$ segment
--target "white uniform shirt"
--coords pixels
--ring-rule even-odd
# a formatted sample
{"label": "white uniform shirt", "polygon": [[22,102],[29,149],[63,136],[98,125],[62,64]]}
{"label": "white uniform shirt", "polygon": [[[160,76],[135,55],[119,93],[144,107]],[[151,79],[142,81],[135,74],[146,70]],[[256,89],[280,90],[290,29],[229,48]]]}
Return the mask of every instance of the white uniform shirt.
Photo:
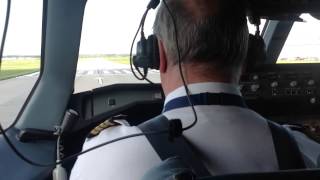
{"label": "white uniform shirt", "polygon": [[[184,135],[200,152],[199,156],[212,175],[231,173],[252,172],[264,172],[278,170],[278,164],[271,134],[266,120],[255,112],[249,109],[233,106],[207,105],[195,106],[199,120],[195,127],[185,132]],[[120,141],[103,147],[79,157],[75,164],[70,177],[71,180],[99,180],[103,179],[122,180],[139,180],[150,168],[159,164],[162,161],[148,141],[146,137],[141,136]],[[96,137],[86,140],[83,146],[83,150],[113,139],[135,133],[141,133],[141,130],[136,127],[126,125],[124,122],[123,125],[109,128],[103,131]],[[231,84],[217,83],[200,83],[188,85],[192,94],[207,93],[227,93],[241,95],[237,87]],[[194,116],[190,107],[169,110],[163,114],[169,119],[181,119],[184,127],[189,125],[194,121]],[[175,98],[186,95],[183,87],[180,87],[167,96],[165,103]]]}

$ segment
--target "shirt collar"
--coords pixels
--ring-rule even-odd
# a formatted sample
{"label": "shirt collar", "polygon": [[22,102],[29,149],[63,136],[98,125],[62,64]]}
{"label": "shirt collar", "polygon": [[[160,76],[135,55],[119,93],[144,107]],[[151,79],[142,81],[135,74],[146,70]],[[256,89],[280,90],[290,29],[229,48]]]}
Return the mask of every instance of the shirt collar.
{"label": "shirt collar", "polygon": [[[189,84],[188,87],[191,93],[191,94],[195,94],[206,93],[206,92],[211,93],[227,93],[241,96],[241,93],[239,89],[239,86],[234,84],[224,83],[211,82],[208,82],[204,83],[199,83]],[[167,96],[165,100],[165,104],[171,100],[179,97],[186,96],[186,94],[184,86],[182,86],[169,93]]]}

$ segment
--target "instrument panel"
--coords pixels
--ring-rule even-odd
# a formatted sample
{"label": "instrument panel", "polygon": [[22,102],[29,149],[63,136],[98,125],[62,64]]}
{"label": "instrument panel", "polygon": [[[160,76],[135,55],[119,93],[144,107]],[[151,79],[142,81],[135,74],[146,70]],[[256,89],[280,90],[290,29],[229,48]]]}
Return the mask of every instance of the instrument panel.
{"label": "instrument panel", "polygon": [[320,105],[320,73],[317,71],[320,67],[318,64],[309,64],[305,65],[293,64],[282,64],[280,65],[270,65],[245,74],[242,77],[240,85],[240,89],[242,93],[246,100],[252,103],[256,104],[260,104],[260,101],[266,103],[266,106],[269,102],[274,105],[280,104],[284,104],[285,106],[280,109],[284,109],[287,106],[294,107],[299,107],[302,103],[304,107],[312,108]]}
{"label": "instrument panel", "polygon": [[320,82],[319,73],[315,72],[309,72],[305,71],[301,72],[296,72],[292,71],[284,72],[269,71],[267,72],[255,72],[244,75],[241,82],[240,88],[243,94],[247,99],[264,98],[274,98],[297,97],[301,97],[308,98],[311,104],[315,104],[319,95],[319,88]]}

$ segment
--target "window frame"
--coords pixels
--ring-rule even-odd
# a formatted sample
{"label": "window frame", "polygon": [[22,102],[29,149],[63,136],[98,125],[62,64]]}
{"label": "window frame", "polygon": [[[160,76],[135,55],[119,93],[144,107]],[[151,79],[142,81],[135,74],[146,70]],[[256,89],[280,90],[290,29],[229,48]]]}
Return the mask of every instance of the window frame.
{"label": "window frame", "polygon": [[45,61],[45,46],[46,42],[47,18],[47,12],[48,0],[43,0],[42,3],[42,22],[41,38],[41,44],[40,59],[40,63],[39,76],[38,76],[36,81],[23,104],[22,105],[22,106],[15,117],[13,121],[8,127],[4,129],[4,132],[12,128],[16,125],[23,113],[30,100],[34,93],[39,83],[41,78],[42,78]]}

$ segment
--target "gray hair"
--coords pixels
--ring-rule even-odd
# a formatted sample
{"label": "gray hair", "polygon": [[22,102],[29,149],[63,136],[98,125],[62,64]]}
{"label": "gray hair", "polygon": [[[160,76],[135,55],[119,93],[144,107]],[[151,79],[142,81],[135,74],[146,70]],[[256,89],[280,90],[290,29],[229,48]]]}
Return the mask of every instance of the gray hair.
{"label": "gray hair", "polygon": [[[224,70],[230,70],[239,69],[242,65],[247,53],[248,39],[248,30],[245,12],[245,8],[239,4],[241,0],[220,0],[219,3],[218,12],[212,15],[207,15],[199,17],[195,17],[192,13],[188,12],[185,6],[185,0],[166,0],[167,3],[176,21],[178,39],[181,56],[181,61],[184,63],[192,62],[196,60],[199,63],[211,64]],[[154,29],[154,33],[163,43],[167,55],[174,64],[178,64],[178,57],[175,38],[175,31],[172,18],[164,4],[161,3],[156,16],[153,29]]]}

